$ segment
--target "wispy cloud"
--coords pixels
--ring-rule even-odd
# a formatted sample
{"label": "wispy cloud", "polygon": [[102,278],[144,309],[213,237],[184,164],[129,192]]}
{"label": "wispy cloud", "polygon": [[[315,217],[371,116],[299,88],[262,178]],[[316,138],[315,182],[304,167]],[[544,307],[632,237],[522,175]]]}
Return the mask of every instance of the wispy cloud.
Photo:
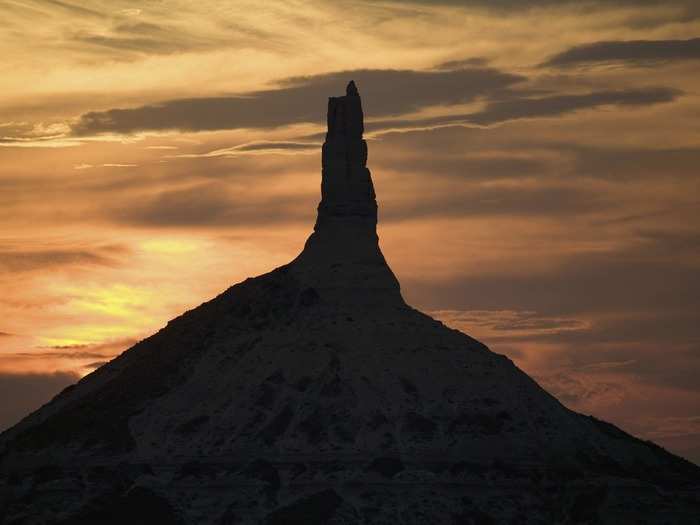
{"label": "wispy cloud", "polygon": [[589,64],[602,64],[614,62],[625,62],[638,65],[652,65],[661,62],[667,62],[691,60],[700,60],[700,37],[686,40],[642,40],[620,41],[603,41],[584,44],[570,48],[549,58],[544,64],[545,66],[566,67]]}
{"label": "wispy cloud", "polygon": [[322,143],[318,142],[267,141],[257,141],[214,150],[202,153],[191,153],[187,154],[173,155],[174,158],[204,158],[227,157],[235,157],[243,155],[254,155],[285,154],[289,155],[314,153],[318,151]]}
{"label": "wispy cloud", "polygon": [[[344,71],[304,77],[293,77],[279,81],[279,89],[252,92],[236,96],[177,99],[141,107],[85,113],[72,130],[78,136],[104,132],[127,133],[150,130],[180,130],[199,131],[224,129],[271,128],[305,122],[318,123],[323,122],[325,108],[319,106],[317,101],[326,99],[329,93],[343,92],[348,79],[355,79],[367,101],[365,110],[376,116],[408,113],[430,105],[467,103],[485,95],[493,96],[526,78],[489,68],[471,68],[458,70],[437,71],[397,70],[364,70]],[[402,86],[399,91],[391,86]]]}
{"label": "wispy cloud", "polygon": [[86,247],[78,246],[46,246],[22,247],[18,245],[0,243],[0,273],[16,273],[67,266],[115,266],[119,265],[123,257],[128,251],[126,247],[118,245],[106,245]]}

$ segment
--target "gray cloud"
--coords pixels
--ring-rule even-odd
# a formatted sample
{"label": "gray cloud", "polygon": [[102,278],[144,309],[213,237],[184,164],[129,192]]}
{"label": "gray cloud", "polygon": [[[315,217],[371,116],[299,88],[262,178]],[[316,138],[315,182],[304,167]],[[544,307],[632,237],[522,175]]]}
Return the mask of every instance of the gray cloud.
{"label": "gray cloud", "polygon": [[[566,181],[584,185],[590,179],[623,184],[646,184],[652,181],[667,181],[671,185],[696,178],[700,155],[700,147],[660,148],[619,145],[593,146],[555,140],[544,140],[535,134],[530,138],[518,132],[516,136],[505,136],[500,128],[453,127],[414,129],[384,134],[370,145],[372,166],[376,170],[387,170],[423,176],[463,179],[472,181],[505,179],[536,178],[544,182]],[[619,210],[620,216],[613,218],[601,218],[596,225],[638,221],[655,216],[687,214],[697,207],[697,200],[691,201],[692,195],[688,195],[689,200],[675,199],[672,205],[659,202],[651,209]]]}
{"label": "gray cloud", "polygon": [[253,154],[296,153],[319,152],[322,142],[282,141],[255,141],[224,148],[220,148],[213,150],[200,153],[178,154],[172,156],[178,158],[204,158],[227,157],[236,157],[247,154]]}
{"label": "gray cloud", "polygon": [[[258,186],[252,186],[250,192],[241,193],[220,182],[211,182],[176,190],[162,191],[155,195],[129,196],[129,206],[111,207],[99,213],[109,221],[139,226],[157,227],[254,226],[293,223],[312,224],[315,205],[319,197],[316,192],[269,195],[260,194]],[[385,223],[429,217],[520,216],[540,217],[545,216],[561,217],[587,214],[610,208],[614,203],[605,195],[592,190],[563,185],[552,184],[547,186],[498,188],[467,185],[458,189],[451,186],[441,189],[436,187],[431,195],[419,200],[382,200],[381,219]]]}
{"label": "gray cloud", "polygon": [[[437,5],[454,5],[466,7],[476,7],[494,10],[520,11],[530,9],[543,7],[580,6],[582,0],[408,0],[414,4]],[[613,6],[634,6],[641,7],[658,5],[658,0],[589,0],[586,4],[590,7]],[[668,0],[667,4],[684,7],[690,7],[694,6],[693,0]]]}
{"label": "gray cloud", "polygon": [[501,333],[507,334],[496,337],[499,342],[504,341],[508,342],[510,337],[515,341],[521,340],[519,336],[511,334],[511,332],[525,332],[529,334],[536,334],[556,332],[563,330],[573,330],[586,327],[586,323],[579,319],[569,317],[553,316],[548,316],[532,311],[492,310],[439,310],[434,312],[435,316],[449,324],[459,326],[470,326],[487,327],[496,333]]}
{"label": "gray cloud", "polygon": [[462,69],[470,67],[483,67],[487,65],[490,60],[484,57],[471,57],[469,58],[446,61],[434,66],[434,69],[439,70],[455,70]]}
{"label": "gray cloud", "polygon": [[569,186],[553,185],[547,186],[542,185],[535,187],[512,187],[508,188],[496,187],[467,187],[458,192],[453,188],[446,188],[444,193],[407,202],[384,200],[381,213],[382,220],[393,221],[430,217],[510,216],[553,216],[557,217],[579,215],[607,208],[611,203],[606,196],[592,190]]}
{"label": "gray cloud", "polygon": [[102,18],[106,15],[105,14],[82,6],[76,5],[72,3],[58,0],[43,0],[43,4],[48,4],[62,9],[68,11],[78,14],[91,17]]}
{"label": "gray cloud", "polygon": [[[504,178],[539,177],[569,175],[578,179],[597,179],[614,182],[638,182],[662,178],[676,180],[694,178],[697,174],[697,167],[700,163],[700,148],[663,148],[659,149],[632,147],[595,147],[570,144],[513,144],[515,152],[499,150],[498,156],[484,157],[449,154],[439,155],[436,151],[431,159],[425,152],[403,158],[391,158],[385,167],[454,177],[459,176],[474,180],[492,180]],[[673,209],[657,210],[657,214],[666,214],[682,210],[683,204],[678,201]],[[480,143],[476,143],[473,149],[477,155]],[[529,149],[537,152],[522,156]],[[637,215],[641,218],[649,215]],[[463,152],[469,153],[471,148]]]}
{"label": "gray cloud", "polygon": [[[565,322],[555,330],[549,332],[498,336],[497,340],[511,343],[515,341],[533,341],[564,344],[572,346],[589,348],[596,346],[605,347],[607,354],[601,355],[597,352],[594,359],[614,362],[635,360],[635,356],[639,357],[640,348],[652,346],[656,350],[660,346],[673,347],[676,353],[678,345],[696,344],[695,316],[680,310],[669,312],[658,311],[636,312],[630,310],[627,314],[619,314],[619,318],[608,318],[601,316],[593,321],[590,326],[578,325],[571,325]],[[582,365],[591,359],[591,354],[572,358],[578,364]],[[700,354],[695,357],[700,367]],[[591,312],[594,317],[597,313]]]}
{"label": "gray cloud", "polygon": [[34,124],[27,122],[10,122],[4,123],[0,122],[0,145],[17,146],[21,146],[25,144],[52,141],[63,138],[71,130],[68,126],[61,122],[55,122],[47,124],[42,123]]}
{"label": "gray cloud", "polygon": [[571,145],[552,145],[564,152],[569,152],[574,155],[575,161],[574,169],[580,176],[622,181],[641,180],[648,178],[671,177],[695,177],[697,173],[697,167],[700,162],[700,148],[662,148],[618,147],[599,148]]}
{"label": "gray cloud", "polygon": [[504,322],[497,323],[492,326],[493,330],[507,332],[511,331],[530,330],[568,330],[577,328],[581,326],[581,322],[575,319],[569,319],[553,317],[543,317],[533,312],[519,316],[518,318]]}
{"label": "gray cloud", "polygon": [[5,360],[13,361],[18,359],[25,360],[38,360],[43,361],[49,359],[63,359],[80,361],[87,360],[109,360],[123,351],[137,343],[139,340],[132,338],[123,338],[102,343],[86,344],[60,345],[40,347],[32,351],[8,352],[0,355],[0,361]]}
{"label": "gray cloud", "polygon": [[381,120],[369,122],[366,127],[370,133],[381,134],[392,131],[429,129],[439,127],[472,125],[487,126],[519,119],[556,117],[577,111],[611,105],[633,107],[672,102],[683,93],[679,90],[663,87],[648,87],[635,89],[596,91],[584,94],[568,95],[553,95],[535,98],[523,96],[514,91],[498,100],[489,102],[481,112],[447,115],[422,119],[388,120]]}
{"label": "gray cloud", "polygon": [[[517,178],[538,175],[542,175],[552,169],[544,159],[509,156],[507,153],[501,156],[488,158],[471,157],[442,157],[428,158],[424,157],[407,159],[404,169],[410,172],[429,173],[435,176],[444,175],[452,177],[463,177],[469,180],[493,180],[505,178]],[[400,166],[395,163],[391,167],[397,170]]]}
{"label": "gray cloud", "polygon": [[278,141],[260,141],[258,142],[254,142],[241,145],[236,148],[239,151],[263,151],[286,150],[310,150],[318,151],[322,143],[288,142]]}
{"label": "gray cloud", "polygon": [[[535,11],[541,9],[574,10],[585,15],[598,12],[604,15],[612,10],[626,9],[625,16],[616,18],[620,25],[636,29],[648,29],[675,23],[686,23],[694,21],[700,18],[700,8],[696,0],[667,0],[662,4],[657,0],[407,0],[408,3],[429,6],[449,6],[463,8],[467,10],[477,10],[500,17],[521,16],[528,11]],[[666,10],[659,10],[662,5]]]}
{"label": "gray cloud", "polygon": [[325,109],[317,103],[330,95],[343,93],[347,82],[353,78],[360,87],[367,114],[380,117],[407,113],[429,105],[463,103],[472,101],[480,97],[502,92],[526,78],[489,68],[471,68],[448,71],[378,70],[354,70],[304,77],[295,77],[281,81],[278,89],[259,91],[244,95],[171,100],[156,104],[127,109],[117,109],[83,114],[74,129],[74,134],[81,135],[110,132],[127,133],[149,130],[161,130],[176,129],[194,131],[246,128],[269,128],[304,122],[324,122]]}
{"label": "gray cloud", "polygon": [[231,45],[239,40],[234,32],[227,35],[227,39],[210,35],[196,35],[189,32],[187,28],[163,25],[146,22],[129,22],[122,21],[115,24],[106,32],[97,33],[86,31],[76,31],[68,37],[69,42],[80,46],[81,51],[92,49],[99,52],[115,52],[114,56],[122,60],[133,58],[137,55],[150,54],[171,54],[180,52],[199,51]]}
{"label": "gray cloud", "polygon": [[97,352],[83,351],[66,351],[56,350],[58,351],[42,352],[16,352],[3,355],[0,359],[4,357],[8,357],[28,359],[38,359],[43,360],[49,358],[72,359],[78,360],[85,359],[91,359],[112,357],[112,355]]}
{"label": "gray cloud", "polygon": [[641,89],[601,91],[577,95],[557,95],[538,98],[516,98],[489,103],[483,111],[469,115],[467,121],[473,123],[487,125],[516,119],[557,116],[583,109],[589,109],[607,105],[630,106],[642,106],[674,101],[681,93],[677,90],[661,87],[654,87]]}
{"label": "gray cloud", "polygon": [[[473,310],[477,309],[535,311],[542,315],[563,316],[578,316],[593,312],[599,315],[625,312],[628,316],[645,314],[671,316],[680,323],[673,330],[660,324],[654,325],[659,334],[672,337],[674,333],[683,341],[697,334],[696,318],[688,317],[687,313],[699,311],[700,286],[697,264],[700,248],[695,234],[660,234],[653,237],[642,237],[641,242],[605,252],[582,252],[572,256],[561,258],[549,271],[521,275],[507,272],[458,277],[444,283],[414,279],[404,279],[402,289],[411,301],[427,309]],[[640,324],[637,336],[645,329]],[[575,337],[569,332],[566,337]]]}
{"label": "gray cloud", "polygon": [[[501,310],[476,310],[472,311],[438,311],[436,316],[449,324],[462,328],[485,341],[497,352],[517,350],[535,343],[549,345],[556,344],[556,352],[552,355],[551,368],[558,369],[563,365],[569,370],[591,374],[609,372],[640,377],[645,383],[700,391],[697,375],[700,371],[700,348],[696,335],[696,319],[693,312],[655,312],[618,314],[607,316],[589,312],[579,319],[570,317],[549,317],[538,312]],[[489,329],[488,336],[480,333],[484,327]]]}
{"label": "gray cloud", "polygon": [[570,374],[559,372],[559,373],[535,376],[536,380],[563,403],[570,406],[602,402],[607,404],[621,400],[626,394],[625,386],[610,382],[592,380],[586,377],[580,377]]}
{"label": "gray cloud", "polygon": [[621,41],[604,41],[585,44],[573,47],[553,56],[543,64],[549,66],[564,67],[585,64],[616,62],[624,61],[640,65],[662,62],[685,60],[700,60],[700,37],[686,40],[643,40]]}
{"label": "gray cloud", "polygon": [[37,409],[66,387],[78,381],[80,375],[70,372],[57,372],[44,374],[28,374],[0,373],[0,399],[13,401],[10,403],[6,402],[0,403],[0,430],[10,427],[30,412]]}
{"label": "gray cloud", "polygon": [[62,266],[79,266],[84,265],[115,266],[120,263],[120,257],[129,252],[127,247],[119,245],[105,245],[89,248],[52,248],[28,249],[13,247],[0,247],[0,273],[7,272],[14,272],[31,271],[39,268],[44,269]]}
{"label": "gray cloud", "polygon": [[[179,99],[139,107],[84,113],[72,130],[77,136],[109,132],[126,133],[153,130],[178,130],[196,131],[249,128],[271,128],[303,122],[321,123],[325,109],[315,102],[332,94],[341,93],[348,79],[354,79],[362,91],[366,113],[380,119],[366,123],[368,134],[394,130],[426,128],[453,125],[491,125],[511,120],[526,118],[554,117],[585,109],[609,105],[626,106],[642,106],[674,101],[681,94],[679,90],[663,87],[595,91],[583,94],[554,94],[538,97],[528,96],[526,91],[512,91],[513,87],[527,78],[481,66],[467,67],[469,60],[443,63],[444,70],[417,71],[413,70],[358,70],[284,79],[278,82],[279,89],[257,91],[246,95]],[[409,120],[386,118],[403,115],[429,106],[468,103],[479,99],[490,100],[484,109],[478,112]],[[286,149],[303,147],[292,141]],[[320,136],[315,134],[304,140],[317,140]]]}
{"label": "gray cloud", "polygon": [[154,196],[134,197],[129,206],[108,210],[105,215],[109,220],[140,226],[174,227],[183,226],[224,226],[273,224],[300,221],[311,222],[313,212],[313,199],[310,195],[308,200],[292,194],[275,197],[263,197],[252,195],[235,194],[226,185],[218,183],[207,183],[184,189],[164,191]]}
{"label": "gray cloud", "polygon": [[[547,343],[556,342],[567,356],[567,360],[573,369],[590,370],[599,373],[604,365],[614,363],[623,363],[614,372],[638,376],[644,383],[684,389],[700,392],[700,385],[697,380],[700,369],[700,350],[693,327],[695,320],[684,314],[666,315],[660,313],[652,316],[629,317],[624,319],[597,321],[586,330],[574,331],[562,331],[556,334],[543,334],[539,337],[521,338],[521,342],[532,341]],[[584,347],[587,352],[580,352]]]}

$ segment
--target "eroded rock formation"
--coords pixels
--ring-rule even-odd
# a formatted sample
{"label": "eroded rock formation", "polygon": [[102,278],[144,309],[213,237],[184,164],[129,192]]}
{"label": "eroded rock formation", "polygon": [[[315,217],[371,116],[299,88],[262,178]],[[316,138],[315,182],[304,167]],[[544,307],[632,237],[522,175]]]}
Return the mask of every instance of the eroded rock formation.
{"label": "eroded rock formation", "polygon": [[376,232],[377,208],[362,132],[362,107],[356,87],[351,82],[345,96],[329,100],[328,133],[323,149],[322,198],[315,227],[300,256],[287,265],[234,286],[212,300],[184,314],[88,376],[0,436],[0,523],[64,523],[328,524],[611,523],[697,523],[699,468],[601,421],[568,410],[507,359],[477,341],[407,306],[401,297],[398,284],[380,251]]}
{"label": "eroded rock formation", "polygon": [[370,172],[367,166],[367,145],[363,137],[363,114],[360,97],[353,81],[347,87],[345,96],[328,98],[328,129],[322,149],[322,168],[321,199],[314,231],[307,241],[304,250],[292,264],[295,270],[313,287],[325,291],[327,296],[332,293],[337,301],[344,303],[358,303],[368,306],[383,304],[403,305],[398,282],[386,262],[379,247],[377,232],[377,203]]}

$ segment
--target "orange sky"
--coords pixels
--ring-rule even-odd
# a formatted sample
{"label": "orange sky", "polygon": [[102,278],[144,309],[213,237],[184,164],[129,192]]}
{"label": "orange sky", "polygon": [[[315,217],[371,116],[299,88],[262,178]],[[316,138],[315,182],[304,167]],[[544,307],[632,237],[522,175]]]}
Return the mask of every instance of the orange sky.
{"label": "orange sky", "polygon": [[320,185],[320,145],[327,96],[342,94],[346,81],[356,79],[365,107],[369,160],[380,203],[380,242],[409,302],[507,354],[572,409],[594,414],[700,462],[700,340],[697,327],[700,308],[700,9],[696,2],[503,0],[380,2],[282,2],[6,0],[0,3],[0,320],[0,428],[7,427],[62,388],[182,312],[214,296],[230,285],[289,261],[299,252],[313,224]]}

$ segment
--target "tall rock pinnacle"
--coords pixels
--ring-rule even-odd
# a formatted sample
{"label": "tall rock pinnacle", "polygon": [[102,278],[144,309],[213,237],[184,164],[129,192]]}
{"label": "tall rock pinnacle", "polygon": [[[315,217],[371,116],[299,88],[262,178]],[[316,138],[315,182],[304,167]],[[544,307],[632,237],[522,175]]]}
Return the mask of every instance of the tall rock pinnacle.
{"label": "tall rock pinnacle", "polygon": [[367,145],[363,137],[364,126],[361,100],[356,84],[352,80],[347,86],[345,96],[329,97],[327,121],[328,128],[322,150],[322,172],[321,197],[314,232],[309,238],[303,252],[295,262],[319,290],[325,290],[329,298],[336,292],[341,292],[345,303],[350,296],[364,305],[392,303],[403,306],[398,282],[386,263],[379,247],[376,230],[377,222],[377,203],[370,172],[367,166]]}
{"label": "tall rock pinnacle", "polygon": [[370,172],[366,166],[367,158],[367,144],[362,137],[364,128],[361,100],[355,84],[352,80],[347,86],[346,95],[341,97],[330,97],[328,105],[328,129],[322,151],[322,198],[315,230],[318,232],[332,224],[332,218],[351,218],[358,226],[361,222],[372,236],[375,232],[377,219],[377,206]]}

